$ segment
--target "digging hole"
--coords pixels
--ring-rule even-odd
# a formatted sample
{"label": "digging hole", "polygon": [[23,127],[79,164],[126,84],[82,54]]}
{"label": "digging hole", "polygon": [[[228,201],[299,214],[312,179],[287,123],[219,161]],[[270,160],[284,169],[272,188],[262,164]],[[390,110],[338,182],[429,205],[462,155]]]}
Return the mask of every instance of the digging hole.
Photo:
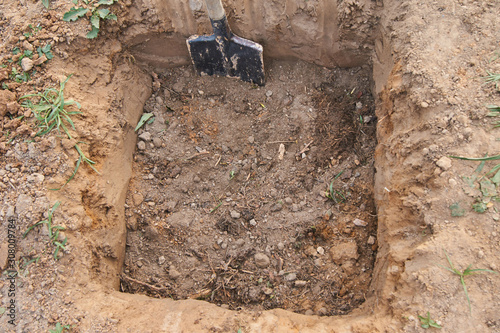
{"label": "digging hole", "polygon": [[156,298],[201,299],[232,309],[244,308],[258,310],[281,308],[301,313],[323,315],[346,314],[364,302],[372,276],[377,247],[376,238],[377,223],[373,195],[375,132],[375,107],[371,92],[370,68],[328,69],[301,62],[274,62],[267,64],[267,86],[258,88],[232,79],[196,76],[191,67],[155,70],[152,96],[143,109],[154,116],[137,132],[139,136],[127,198],[126,215],[128,232],[121,286],[123,292],[145,294]]}

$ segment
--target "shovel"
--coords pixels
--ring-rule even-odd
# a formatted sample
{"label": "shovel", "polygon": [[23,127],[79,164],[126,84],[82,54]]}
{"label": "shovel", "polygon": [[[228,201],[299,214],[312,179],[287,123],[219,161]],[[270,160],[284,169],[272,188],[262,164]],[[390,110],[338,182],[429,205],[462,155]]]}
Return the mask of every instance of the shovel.
{"label": "shovel", "polygon": [[202,36],[194,35],[187,39],[187,45],[196,71],[201,75],[214,75],[231,77],[240,79],[247,82],[251,82],[260,85],[264,85],[263,47],[259,44],[249,40],[234,35],[230,30],[221,0],[205,0],[212,26],[214,34],[209,36]]}

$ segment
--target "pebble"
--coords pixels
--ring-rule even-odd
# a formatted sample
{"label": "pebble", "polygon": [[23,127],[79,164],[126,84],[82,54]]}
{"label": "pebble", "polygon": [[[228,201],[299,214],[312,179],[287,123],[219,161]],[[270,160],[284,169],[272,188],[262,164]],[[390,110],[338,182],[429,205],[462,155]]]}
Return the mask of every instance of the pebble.
{"label": "pebble", "polygon": [[358,226],[363,227],[367,226],[368,224],[367,222],[360,219],[357,219],[357,218],[353,221],[354,225]]}
{"label": "pebble", "polygon": [[166,260],[164,256],[160,256],[158,259],[158,264],[160,265],[164,264]]}
{"label": "pebble", "polygon": [[306,281],[302,280],[296,280],[298,281],[294,281],[296,282],[294,283],[296,287],[302,287],[306,285],[307,283]]}
{"label": "pebble", "polygon": [[292,204],[291,208],[292,212],[298,212],[300,210],[300,206],[296,204]]}
{"label": "pebble", "polygon": [[374,236],[369,236],[368,241],[367,239],[367,244],[370,245],[376,244],[375,243],[376,240]]}
{"label": "pebble", "polygon": [[133,201],[136,206],[138,206],[143,202],[144,198],[144,196],[140,193],[136,193],[134,194],[133,195]]}
{"label": "pebble", "polygon": [[257,224],[257,223],[255,219],[251,219],[249,222],[250,225],[252,226],[256,226]]}
{"label": "pebble", "polygon": [[288,197],[284,199],[284,202],[287,204],[292,204],[293,200],[289,197]]}
{"label": "pebble", "polygon": [[145,141],[147,142],[151,141],[152,137],[150,132],[143,132],[143,133],[139,135],[139,137],[140,139]]}
{"label": "pebble", "polygon": [[269,89],[266,93],[267,98],[268,97],[271,97],[273,94],[274,93],[270,90]]}
{"label": "pebble", "polygon": [[318,254],[323,255],[324,255],[325,251],[323,247],[321,247],[321,246],[317,248],[317,250]]}
{"label": "pebble", "polygon": [[160,138],[156,137],[154,138],[153,139],[153,143],[156,148],[160,148],[162,145],[162,140]]}
{"label": "pebble", "polygon": [[290,273],[286,275],[285,275],[284,279],[287,281],[292,281],[296,280],[297,276],[296,273]]}
{"label": "pebble", "polygon": [[257,267],[261,268],[265,268],[269,266],[270,264],[270,260],[268,256],[262,253],[257,253],[254,257],[255,263]]}
{"label": "pebble", "polygon": [[146,145],[144,141],[139,141],[137,144],[137,148],[140,150],[144,150],[146,149]]}
{"label": "pebble", "polygon": [[285,247],[283,243],[281,242],[279,242],[277,246],[279,250],[284,250],[284,246]]}
{"label": "pebble", "polygon": [[236,246],[241,247],[245,244],[245,240],[243,239],[240,239],[236,240],[235,244]]}
{"label": "pebble", "polygon": [[233,211],[230,212],[231,217],[235,219],[237,219],[241,217],[241,214],[238,212],[233,210]]}
{"label": "pebble", "polygon": [[362,102],[356,102],[356,109],[359,110],[363,108],[363,106]]}
{"label": "pebble", "polygon": [[26,57],[21,60],[21,66],[23,71],[26,72],[32,69],[33,67],[33,61],[30,59]]}
{"label": "pebble", "polygon": [[179,278],[181,275],[182,274],[178,271],[176,269],[172,264],[169,268],[169,276],[170,278],[175,280]]}
{"label": "pebble", "polygon": [[44,175],[38,173],[34,173],[32,174],[27,176],[27,182],[32,183],[42,183],[44,180]]}
{"label": "pebble", "polygon": [[306,311],[305,310],[305,315],[310,316],[314,315],[314,314],[313,310],[309,309]]}
{"label": "pebble", "polygon": [[437,166],[444,170],[447,170],[451,168],[451,159],[445,156],[444,156],[440,158],[436,163]]}
{"label": "pebble", "polygon": [[345,261],[354,259],[358,259],[359,255],[358,252],[358,248],[355,242],[343,242],[332,247],[329,251],[332,260],[337,264],[341,264]]}
{"label": "pebble", "polygon": [[29,196],[25,194],[20,194],[17,199],[15,208],[17,213],[20,214],[26,213],[29,209],[33,202],[33,199]]}
{"label": "pebble", "polygon": [[430,107],[429,106],[429,104],[428,103],[424,101],[424,102],[421,103],[421,107],[424,108]]}

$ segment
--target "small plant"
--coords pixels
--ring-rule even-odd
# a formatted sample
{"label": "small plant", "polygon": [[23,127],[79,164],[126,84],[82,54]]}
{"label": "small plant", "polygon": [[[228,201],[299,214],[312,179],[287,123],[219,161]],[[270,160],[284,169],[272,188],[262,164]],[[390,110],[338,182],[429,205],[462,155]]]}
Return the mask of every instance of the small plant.
{"label": "small plant", "polygon": [[480,164],[471,177],[464,177],[464,179],[470,188],[477,188],[480,190],[481,196],[472,206],[473,210],[479,213],[484,213],[489,208],[493,206],[493,201],[499,201],[500,197],[497,189],[500,184],[500,164],[495,165],[492,169],[482,176],[478,177],[487,161],[498,160],[500,159],[500,154],[495,156],[479,158],[472,158],[457,156],[449,156],[453,158],[472,161],[480,161]]}
{"label": "small plant", "polygon": [[425,329],[432,327],[437,328],[443,328],[438,324],[434,320],[430,318],[430,314],[431,313],[427,312],[427,316],[425,317],[418,315],[419,320],[420,318],[421,323],[421,327]]}
{"label": "small plant", "polygon": [[42,57],[44,54],[48,60],[52,59],[54,57],[51,51],[51,44],[47,43],[44,47],[39,47],[37,48],[37,52],[39,56],[40,57]]}
{"label": "small plant", "polygon": [[230,180],[232,180],[236,175],[236,174],[235,170],[231,170],[229,176]]}
{"label": "small plant", "polygon": [[481,77],[485,80],[485,84],[491,83],[495,84],[496,89],[499,90],[500,90],[500,74],[498,73],[494,73],[487,71],[487,75],[483,77]]}
{"label": "small plant", "polygon": [[54,329],[49,329],[49,333],[62,333],[66,331],[67,330],[69,331],[71,329],[71,325],[64,325],[64,326],[58,322],[57,321],[56,326]]}
{"label": "small plant", "polygon": [[141,117],[137,125],[136,126],[135,131],[139,130],[143,125],[147,123],[150,124],[154,121],[154,117],[153,113],[144,113]]}
{"label": "small plant", "polygon": [[345,201],[346,201],[346,197],[342,191],[336,190],[333,187],[335,180],[340,177],[340,176],[343,172],[344,171],[340,171],[334,178],[331,182],[326,192],[325,191],[325,196],[333,201],[337,204],[341,203]]}
{"label": "small plant", "polygon": [[[35,116],[37,125],[40,129],[37,134],[39,136],[49,133],[52,129],[56,128],[60,133],[60,127],[65,132],[70,139],[72,139],[65,122],[75,129],[73,122],[70,116],[82,113],[78,111],[67,111],[65,108],[70,105],[76,105],[79,110],[81,106],[78,102],[71,100],[65,100],[63,92],[66,84],[72,75],[69,75],[60,85],[59,90],[52,88],[48,88],[42,93],[24,95],[19,99],[26,99],[21,105],[24,107],[31,109]],[[32,96],[38,98],[37,104],[34,104],[31,100]]]}
{"label": "small plant", "polygon": [[[42,93],[26,95],[20,98],[38,97],[39,101],[35,105],[29,98],[21,105],[31,109],[35,115],[37,125],[40,129],[37,133],[38,136],[44,135],[50,132],[55,128],[59,132],[61,127],[69,139],[73,139],[65,123],[70,125],[73,130],[76,130],[73,122],[70,116],[82,113],[78,111],[68,111],[64,108],[69,105],[76,105],[80,110],[81,106],[78,102],[71,100],[65,100],[63,91],[66,83],[72,75],[69,75],[60,85],[60,89],[49,88]],[[59,190],[72,180],[76,174],[82,161],[86,163],[98,174],[100,174],[94,166],[95,162],[87,158],[77,143],[73,146],[77,151],[79,155],[74,171],[70,177],[62,187],[54,190]]]}
{"label": "small plant", "polygon": [[[489,117],[499,117],[500,115],[500,106],[496,105],[490,105],[486,106],[489,110],[490,112],[486,115]],[[500,120],[497,120],[493,122],[494,127],[500,127]]]}
{"label": "small plant", "polygon": [[455,268],[448,255],[446,251],[444,251],[445,255],[450,267],[446,267],[441,265],[440,266],[449,271],[459,276],[460,278],[460,282],[462,285],[468,302],[469,310],[470,312],[471,310],[471,305],[467,289],[464,278],[467,276],[483,272],[498,274],[498,273],[492,270],[484,269],[471,269],[472,264],[470,265],[462,272]]}
{"label": "small plant", "polygon": [[11,71],[11,74],[9,75],[11,79],[18,83],[28,82],[30,80],[30,76],[28,72],[19,73],[15,67],[13,67]]}
{"label": "small plant", "polygon": [[23,235],[24,239],[30,231],[36,227],[45,224],[47,225],[49,237],[51,244],[55,246],[54,257],[55,260],[58,260],[58,254],[60,249],[66,250],[65,246],[67,243],[67,236],[63,241],[59,241],[59,236],[60,232],[66,229],[61,226],[53,226],[52,222],[54,211],[60,206],[60,201],[57,201],[54,205],[48,212],[48,217],[46,220],[40,221],[31,226],[27,229]]}
{"label": "small plant", "polygon": [[[28,25],[29,31],[24,33],[23,32],[23,37],[24,35],[27,39],[28,38],[32,36],[38,32],[42,30],[42,28],[39,23],[35,28],[32,24],[30,24]],[[47,4],[46,8],[48,8],[48,0],[42,0],[42,2],[47,2]]]}
{"label": "small plant", "polygon": [[[90,15],[91,30],[87,33],[86,37],[90,39],[96,38],[99,32],[101,20],[117,20],[116,15],[110,12],[109,8],[101,8],[101,6],[108,6],[113,4],[119,0],[81,0],[86,5],[82,7],[73,7],[67,12],[63,16],[63,20],[68,22],[77,20],[82,17],[87,16],[88,12]],[[75,5],[78,3],[78,0],[72,0]]]}

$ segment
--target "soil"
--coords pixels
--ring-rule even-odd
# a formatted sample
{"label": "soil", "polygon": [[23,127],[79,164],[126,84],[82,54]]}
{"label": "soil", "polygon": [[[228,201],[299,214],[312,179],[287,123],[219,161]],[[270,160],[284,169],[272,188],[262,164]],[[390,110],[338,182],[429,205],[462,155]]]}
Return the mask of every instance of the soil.
{"label": "soil", "polygon": [[[479,169],[479,162],[459,160],[450,156],[498,156],[498,128],[485,105],[500,105],[499,86],[485,82],[486,73],[500,73],[498,1],[364,1],[224,1],[231,26],[236,33],[265,45],[266,86],[260,87],[226,78],[196,76],[183,44],[189,35],[211,33],[202,1],[121,1],[110,7],[118,19],[102,21],[97,39],[84,38],[91,27],[87,16],[71,23],[61,20],[73,3],[52,0],[47,11],[40,1],[0,2],[0,111],[2,135],[0,139],[0,326],[4,332],[46,332],[58,323],[78,332],[422,332],[420,316],[428,315],[447,332],[500,332],[500,275],[486,271],[465,277],[468,299],[458,276],[445,269],[451,261],[460,272],[469,267],[499,271],[500,261],[498,184],[492,159]],[[74,128],[38,136],[34,113],[22,104],[24,95],[59,87],[68,77],[63,96],[81,103],[66,108],[83,113],[73,115]],[[147,123],[135,129],[143,114],[153,114]],[[80,160],[75,144],[90,161]]]}
{"label": "soil", "polygon": [[155,118],[139,130],[138,149],[134,156],[134,173],[128,190],[126,215],[129,228],[122,286],[124,291],[160,297],[204,299],[234,309],[244,307],[256,310],[276,308],[327,315],[346,313],[364,301],[373,270],[376,246],[376,214],[373,198],[373,157],[375,146],[374,100],[371,95],[368,69],[331,70],[300,62],[274,62],[269,65],[266,86],[261,88],[238,82],[228,83],[225,78],[197,77],[191,67],[156,73],[160,86],[146,102],[144,111]]}

